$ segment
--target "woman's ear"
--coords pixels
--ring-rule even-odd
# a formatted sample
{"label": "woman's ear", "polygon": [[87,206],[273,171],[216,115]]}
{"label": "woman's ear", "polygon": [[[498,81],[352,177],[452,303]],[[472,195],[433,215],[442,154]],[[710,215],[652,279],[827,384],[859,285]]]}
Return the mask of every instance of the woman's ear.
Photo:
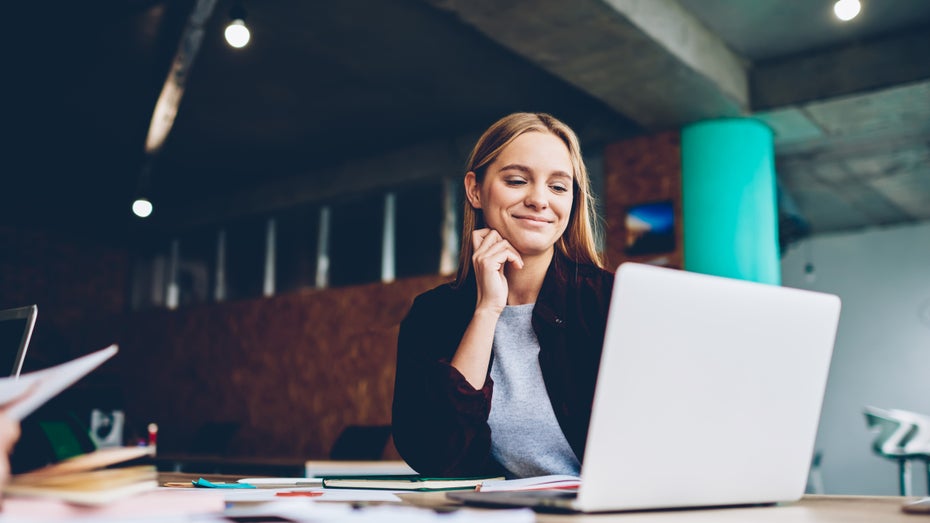
{"label": "woman's ear", "polygon": [[481,209],[480,192],[480,186],[477,180],[476,174],[472,171],[466,173],[464,180],[464,188],[466,197],[474,209]]}

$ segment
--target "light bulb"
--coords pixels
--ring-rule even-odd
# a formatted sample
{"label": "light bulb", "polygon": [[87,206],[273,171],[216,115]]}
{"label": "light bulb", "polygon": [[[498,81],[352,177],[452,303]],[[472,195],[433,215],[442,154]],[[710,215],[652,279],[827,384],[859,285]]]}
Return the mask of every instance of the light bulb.
{"label": "light bulb", "polygon": [[235,48],[241,48],[248,44],[250,37],[250,32],[242,19],[233,20],[226,28],[224,34],[229,45]]}
{"label": "light bulb", "polygon": [[152,214],[153,206],[151,202],[145,198],[141,197],[133,201],[132,207],[133,213],[137,216],[141,218],[145,218]]}
{"label": "light bulb", "polygon": [[845,22],[853,19],[860,13],[861,5],[859,0],[837,0],[834,5],[834,12],[837,18]]}

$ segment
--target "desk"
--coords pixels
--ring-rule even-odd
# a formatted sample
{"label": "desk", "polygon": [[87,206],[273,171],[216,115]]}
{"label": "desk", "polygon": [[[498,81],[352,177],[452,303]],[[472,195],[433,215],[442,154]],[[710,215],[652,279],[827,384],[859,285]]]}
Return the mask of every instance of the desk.
{"label": "desk", "polygon": [[[599,514],[536,514],[537,523],[741,523],[775,523],[792,522],[815,523],[919,523],[930,522],[930,518],[902,513],[900,508],[908,499],[920,499],[891,496],[838,496],[808,495],[797,503],[768,507],[680,510]],[[401,494],[400,496],[405,502],[422,506],[449,506],[442,492]]]}
{"label": "desk", "polygon": [[[900,508],[908,499],[919,499],[893,496],[837,496],[809,495],[796,503],[767,507],[682,510],[601,514],[536,514],[537,523],[764,523],[802,522],[807,523],[917,523],[930,522],[930,518],[902,513]],[[428,492],[424,493],[406,493],[398,494],[404,503],[424,507],[448,507],[457,505],[447,499],[444,492]],[[200,477],[192,474],[159,473],[159,482],[174,481],[188,481]],[[221,481],[234,481],[242,476],[226,476],[208,475],[207,479]]]}

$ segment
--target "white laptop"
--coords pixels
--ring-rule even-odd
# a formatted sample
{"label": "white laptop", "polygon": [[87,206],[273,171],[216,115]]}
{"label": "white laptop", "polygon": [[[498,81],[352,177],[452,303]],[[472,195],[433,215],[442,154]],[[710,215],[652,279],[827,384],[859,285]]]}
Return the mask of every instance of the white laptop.
{"label": "white laptop", "polygon": [[16,377],[20,374],[34,327],[37,315],[37,305],[0,310],[0,377],[6,376],[9,371],[9,376]]}
{"label": "white laptop", "polygon": [[840,300],[837,296],[626,262],[617,269],[581,476],[578,492],[536,491],[518,492],[456,492],[447,494],[450,498],[481,505],[532,506],[539,508],[591,512],[763,504],[797,500],[804,494],[840,312]]}

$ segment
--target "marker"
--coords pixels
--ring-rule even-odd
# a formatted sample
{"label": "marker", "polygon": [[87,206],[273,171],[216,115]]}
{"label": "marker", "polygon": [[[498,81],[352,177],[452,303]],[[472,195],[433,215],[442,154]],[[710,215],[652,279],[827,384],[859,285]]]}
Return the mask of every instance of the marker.
{"label": "marker", "polygon": [[156,423],[149,423],[147,427],[148,433],[148,446],[152,449],[152,453],[154,456],[157,442],[157,437],[158,427]]}
{"label": "marker", "polygon": [[324,492],[316,491],[289,491],[285,492],[277,492],[274,496],[289,497],[315,497],[322,496]]}
{"label": "marker", "polygon": [[200,477],[197,481],[191,481],[194,487],[214,488],[231,489],[254,489],[257,488],[253,485],[245,483],[212,482]]}

